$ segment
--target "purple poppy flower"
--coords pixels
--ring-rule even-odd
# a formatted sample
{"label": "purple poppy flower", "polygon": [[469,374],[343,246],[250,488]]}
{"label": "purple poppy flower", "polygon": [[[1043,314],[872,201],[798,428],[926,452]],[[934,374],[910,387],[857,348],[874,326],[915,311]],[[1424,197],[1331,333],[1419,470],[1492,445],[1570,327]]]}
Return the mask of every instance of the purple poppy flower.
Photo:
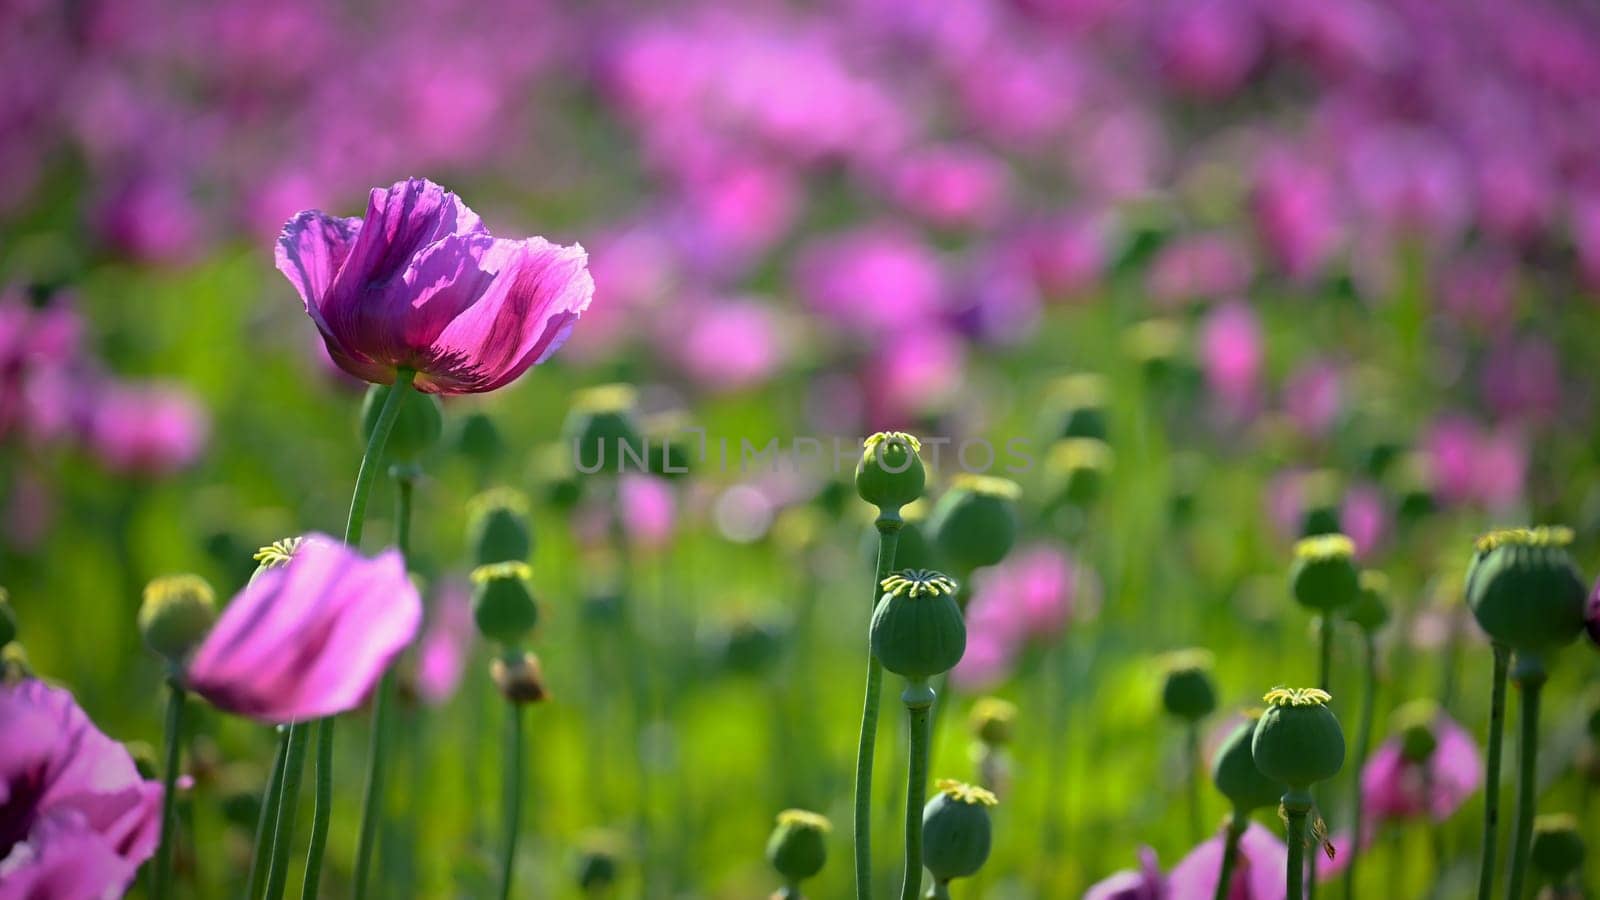
{"label": "purple poppy flower", "polygon": [[88,442],[97,457],[107,468],[120,473],[159,475],[173,472],[193,464],[205,449],[210,425],[206,412],[189,392],[181,387],[156,384],[113,384],[104,388],[96,395],[88,424]]}
{"label": "purple poppy flower", "polygon": [[1252,263],[1246,250],[1232,237],[1220,234],[1200,234],[1178,239],[1163,247],[1151,264],[1145,287],[1153,299],[1166,306],[1177,306],[1193,300],[1222,298],[1240,294],[1248,287],[1252,272]]}
{"label": "purple poppy flower", "polygon": [[939,255],[913,232],[894,225],[864,225],[846,232],[815,239],[800,250],[793,273],[799,291],[814,311],[844,331],[865,331],[873,335],[891,335],[926,322],[939,311],[945,288],[945,273]]}
{"label": "purple poppy flower", "polygon": [[1256,229],[1268,254],[1292,279],[1303,280],[1315,275],[1325,267],[1339,247],[1344,228],[1335,180],[1325,167],[1305,161],[1303,153],[1276,151],[1265,158],[1256,173],[1251,203]]}
{"label": "purple poppy flower", "polygon": [[[1229,900],[1281,900],[1285,895],[1285,875],[1287,864],[1287,846],[1262,824],[1252,822],[1239,839],[1239,856],[1230,886]],[[1211,900],[1221,874],[1225,837],[1220,834],[1199,844],[1170,871],[1168,900]]]}
{"label": "purple poppy flower", "polygon": [[1119,871],[1090,887],[1083,896],[1083,900],[1167,900],[1169,893],[1166,879],[1163,877],[1155,851],[1149,847],[1142,847],[1140,851],[1140,869]]}
{"label": "purple poppy flower", "polygon": [[434,601],[432,620],[419,642],[416,671],[417,693],[428,705],[439,705],[451,698],[459,686],[476,631],[471,612],[469,587],[462,582],[452,581],[441,587]]}
{"label": "purple poppy flower", "polygon": [[1246,302],[1235,300],[1222,304],[1210,312],[1202,325],[1199,352],[1207,382],[1226,414],[1235,417],[1245,417],[1253,412],[1258,401],[1264,356],[1263,340],[1256,315]]}
{"label": "purple poppy flower", "polygon": [[1101,590],[1094,575],[1058,549],[1043,543],[1021,548],[998,565],[981,574],[967,612],[968,650],[951,674],[952,683],[963,690],[978,691],[1008,678],[1023,648],[1030,641],[1048,642],[1056,639],[1071,622],[1090,620],[1098,611]]}
{"label": "purple poppy flower", "polygon": [[783,324],[770,305],[752,299],[706,301],[662,322],[658,345],[676,357],[680,367],[699,385],[717,391],[733,391],[759,385],[774,375],[787,355]]}
{"label": "purple poppy flower", "polygon": [[141,778],[130,755],[122,745],[99,732],[67,691],[30,679],[0,689],[0,795],[0,900],[31,898],[94,898],[121,894],[140,864],[154,852],[160,833],[161,784]]}
{"label": "purple poppy flower", "polygon": [[308,535],[285,566],[264,571],[234,597],[197,651],[187,671],[188,686],[222,709],[274,724],[347,712],[361,702],[390,663],[415,637],[421,622],[422,606],[399,553],[391,549],[372,559],[325,535]]}
{"label": "purple poppy flower", "polygon": [[517,241],[492,237],[476,214],[451,193],[427,180],[413,179],[372,191],[364,218],[335,218],[315,209],[298,214],[285,225],[276,252],[277,267],[295,286],[335,360],[346,372],[373,383],[392,383],[399,367],[414,368],[418,390],[434,394],[484,393],[506,385],[559,348],[591,300],[593,287],[582,246],[558,246],[538,237]]}
{"label": "purple poppy flower", "polygon": [[1011,199],[1011,173],[1003,162],[981,150],[959,145],[927,147],[895,162],[888,178],[891,194],[898,203],[935,226],[954,228],[987,226],[999,219],[1006,211]]}

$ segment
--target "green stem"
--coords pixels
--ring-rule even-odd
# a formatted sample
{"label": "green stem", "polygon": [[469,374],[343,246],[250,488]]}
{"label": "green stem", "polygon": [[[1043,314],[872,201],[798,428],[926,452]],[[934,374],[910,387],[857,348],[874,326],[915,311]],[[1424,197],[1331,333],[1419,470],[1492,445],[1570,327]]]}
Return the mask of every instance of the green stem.
{"label": "green stem", "polygon": [[271,864],[264,893],[265,900],[281,900],[285,892],[290,849],[293,839],[307,738],[305,723],[296,723],[289,727],[287,755],[284,768],[274,834]]}
{"label": "green stem", "polygon": [[1214,900],[1228,900],[1233,877],[1239,858],[1239,842],[1249,823],[1249,816],[1247,811],[1236,808],[1230,818],[1225,835],[1223,860],[1214,894]]}
{"label": "green stem", "polygon": [[[865,695],[859,738],[854,788],[853,826],[855,890],[856,900],[870,900],[872,895],[870,846],[872,781],[882,678],[882,665],[869,648]],[[876,524],[879,539],[876,565],[869,606],[869,614],[878,601],[881,581],[892,572],[902,522],[898,510],[881,509]]]}
{"label": "green stem", "polygon": [[1484,788],[1485,805],[1482,848],[1477,896],[1479,900],[1491,900],[1496,859],[1500,776],[1507,685],[1510,651],[1504,644],[1494,643],[1492,647],[1494,659],[1490,722],[1487,743]]}
{"label": "green stem", "polygon": [[[395,676],[392,668],[381,677],[375,698],[368,768],[363,800],[363,808],[355,868],[353,896],[359,900],[366,896],[373,856],[378,823],[382,816],[385,761],[389,739],[391,708],[395,691]],[[412,500],[415,481],[413,474],[396,469],[395,473],[397,488],[396,544],[403,557],[409,559]]]}
{"label": "green stem", "polygon": [[1302,900],[1305,896],[1305,836],[1307,809],[1287,809],[1287,870],[1286,899],[1291,900]]}
{"label": "green stem", "polygon": [[648,648],[640,636],[632,548],[624,521],[619,479],[611,479],[610,539],[617,554],[617,626],[628,684],[632,733],[631,757],[635,764],[638,850],[641,872],[647,884],[654,885],[659,852],[655,845],[652,763],[644,751],[644,740],[655,713]]}
{"label": "green stem", "polygon": [[281,788],[288,754],[289,730],[283,729],[278,737],[273,766],[262,795],[246,895],[246,900],[253,900],[257,895],[270,862],[272,848],[271,841],[278,816]]}
{"label": "green stem", "polygon": [[1362,775],[1367,759],[1373,724],[1377,675],[1375,642],[1371,632],[1363,630],[1364,668],[1363,696],[1355,747],[1355,761],[1351,792],[1352,843],[1350,849],[1350,862],[1345,874],[1344,891],[1345,900],[1354,900],[1357,866],[1363,851],[1363,804]]}
{"label": "green stem", "polygon": [[[1331,676],[1335,622],[1332,612],[1322,614],[1320,626],[1320,659],[1319,686],[1323,691],[1331,693]],[[1309,900],[1315,900],[1319,882],[1317,874],[1320,853],[1311,853],[1307,855],[1307,868],[1306,895]]]}
{"label": "green stem", "polygon": [[335,718],[331,716],[317,720],[316,767],[314,785],[314,811],[301,896],[303,900],[315,900],[320,890],[320,872],[325,853],[332,803],[333,784],[332,777]]}
{"label": "green stem", "polygon": [[509,712],[505,742],[505,779],[502,803],[505,820],[505,843],[501,871],[499,897],[503,900],[508,900],[512,895],[515,854],[520,824],[523,741],[522,713],[523,705],[514,702],[507,704]]}
{"label": "green stem", "polygon": [[1190,720],[1187,724],[1186,732],[1187,782],[1191,832],[1192,838],[1198,843],[1203,837],[1204,832],[1200,786],[1201,774],[1201,746],[1198,720]]}
{"label": "green stem", "polygon": [[922,878],[922,817],[928,777],[930,733],[930,711],[936,696],[926,680],[910,680],[901,697],[908,711],[910,736],[906,802],[905,835],[905,865],[901,900],[919,900]]}
{"label": "green stem", "polygon": [[1519,652],[1513,677],[1521,691],[1518,802],[1508,886],[1507,900],[1522,900],[1538,797],[1537,777],[1538,725],[1541,692],[1547,676],[1541,659]]}
{"label": "green stem", "polygon": [[160,841],[157,853],[152,896],[155,900],[163,900],[168,896],[172,875],[172,861],[176,840],[175,800],[177,775],[181,760],[183,716],[186,693],[177,676],[172,674],[167,680],[169,691],[165,738],[166,748]]}

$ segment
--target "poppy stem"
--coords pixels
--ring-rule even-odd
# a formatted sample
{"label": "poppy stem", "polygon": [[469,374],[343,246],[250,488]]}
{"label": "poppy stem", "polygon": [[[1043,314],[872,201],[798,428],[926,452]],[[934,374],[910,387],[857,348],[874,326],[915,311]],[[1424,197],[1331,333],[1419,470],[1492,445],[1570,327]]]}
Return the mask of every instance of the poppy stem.
{"label": "poppy stem", "polygon": [[1230,895],[1230,890],[1239,855],[1239,842],[1249,823],[1249,816],[1247,811],[1235,808],[1230,817],[1224,840],[1224,851],[1221,869],[1214,894],[1214,900],[1226,900]]}
{"label": "poppy stem", "polygon": [[[870,844],[872,780],[882,681],[882,666],[869,648],[865,695],[859,739],[854,791],[853,833],[854,847],[855,900],[870,900],[872,893],[872,877]],[[879,540],[876,566],[869,604],[869,617],[879,598],[880,584],[892,571],[902,522],[898,510],[881,509],[876,524]]]}
{"label": "poppy stem", "polygon": [[169,696],[166,721],[164,786],[160,838],[155,869],[152,896],[155,900],[165,900],[169,892],[172,875],[171,871],[176,838],[175,800],[177,775],[181,760],[183,716],[186,693],[177,675],[168,676]]}
{"label": "poppy stem", "polygon": [[256,896],[271,862],[273,832],[277,821],[280,804],[281,787],[288,755],[289,731],[285,728],[280,731],[272,769],[262,795],[246,895],[247,900],[253,900]]}
{"label": "poppy stem", "polygon": [[1304,899],[1305,855],[1305,834],[1307,813],[1307,809],[1287,809],[1287,872],[1286,897],[1290,900],[1300,900]]}
{"label": "poppy stem", "polygon": [[1352,842],[1349,849],[1350,861],[1345,874],[1344,893],[1345,900],[1354,900],[1357,866],[1364,848],[1363,835],[1363,803],[1362,776],[1368,755],[1374,715],[1377,674],[1375,641],[1371,632],[1363,629],[1364,659],[1364,679],[1362,703],[1355,746],[1355,764],[1352,785],[1351,815],[1352,819]]}
{"label": "poppy stem", "polygon": [[1485,805],[1483,835],[1477,900],[1491,900],[1496,859],[1499,806],[1499,788],[1510,650],[1504,645],[1497,642],[1492,645],[1494,663],[1491,702],[1491,714],[1487,743],[1484,788]]}
{"label": "poppy stem", "polygon": [[949,884],[948,880],[941,881],[937,880],[933,882],[927,895],[927,900],[950,900]]}
{"label": "poppy stem", "polygon": [[901,900],[919,900],[922,880],[922,816],[925,799],[930,750],[930,711],[935,699],[934,691],[924,679],[909,682],[901,697],[908,711],[910,736],[906,802],[905,837],[905,868]]}
{"label": "poppy stem", "polygon": [[289,726],[287,756],[284,768],[273,839],[272,859],[264,895],[265,900],[281,900],[285,892],[289,854],[294,832],[307,738],[306,723],[294,723]]}
{"label": "poppy stem", "polygon": [[1523,896],[1538,796],[1537,778],[1538,732],[1540,698],[1547,675],[1541,658],[1518,651],[1513,679],[1521,690],[1520,719],[1518,804],[1508,885],[1507,900],[1520,900]]}
{"label": "poppy stem", "polygon": [[1203,837],[1204,831],[1200,782],[1202,776],[1201,745],[1198,720],[1189,720],[1186,726],[1185,749],[1187,760],[1188,801],[1190,817],[1191,837],[1197,844]]}
{"label": "poppy stem", "polygon": [[[1331,692],[1331,676],[1335,621],[1331,612],[1326,612],[1321,616],[1320,629],[1320,656],[1319,687],[1326,692]],[[1317,872],[1319,859],[1319,853],[1312,853],[1307,855],[1308,874],[1306,884],[1306,895],[1309,900],[1314,900],[1318,886]]]}
{"label": "poppy stem", "polygon": [[505,821],[505,844],[501,870],[499,897],[503,900],[508,900],[512,895],[513,873],[520,821],[523,743],[522,703],[506,703],[508,716],[505,744],[505,780],[502,804]]}

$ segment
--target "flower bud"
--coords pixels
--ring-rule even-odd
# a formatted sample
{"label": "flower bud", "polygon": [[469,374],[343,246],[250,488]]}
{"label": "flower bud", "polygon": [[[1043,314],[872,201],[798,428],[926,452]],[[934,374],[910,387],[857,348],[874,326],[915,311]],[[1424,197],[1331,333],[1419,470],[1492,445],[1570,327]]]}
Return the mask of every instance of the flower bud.
{"label": "flower bud", "polygon": [[984,744],[993,747],[1008,745],[1012,739],[1013,724],[1017,714],[1017,706],[1000,698],[984,697],[975,702],[969,716],[969,725],[975,737]]}
{"label": "flower bud", "polygon": [[1094,438],[1067,438],[1054,443],[1048,452],[1045,463],[1051,501],[1081,507],[1087,506],[1099,497],[1113,464],[1113,454],[1109,444]]}
{"label": "flower bud", "polygon": [[9,596],[4,588],[0,588],[0,647],[3,647],[17,638],[17,626],[14,613],[9,602]]}
{"label": "flower bud", "polygon": [[1312,688],[1287,689],[1275,688],[1263,697],[1267,708],[1256,725],[1252,739],[1252,755],[1258,769],[1265,777],[1284,783],[1288,788],[1303,791],[1318,782],[1330,779],[1340,771],[1345,757],[1345,739],[1338,721],[1326,704],[1332,698],[1327,692]]}
{"label": "flower bud", "polygon": [[1213,656],[1209,651],[1197,649],[1173,652],[1163,659],[1165,674],[1162,691],[1163,706],[1168,714],[1189,722],[1197,722],[1215,710],[1217,701],[1215,685],[1212,674]]}
{"label": "flower bud", "polygon": [[788,882],[796,883],[815,876],[823,867],[826,861],[828,836],[831,831],[831,823],[823,815],[800,809],[789,809],[778,814],[775,828],[766,845],[766,855],[769,862]]}
{"label": "flower bud", "polygon": [[456,448],[459,453],[482,469],[490,469],[504,452],[504,442],[492,418],[483,412],[472,412],[463,418],[456,440]]}
{"label": "flower bud", "polygon": [[1354,543],[1343,534],[1325,534],[1303,539],[1296,543],[1290,575],[1294,598],[1303,606],[1323,612],[1341,609],[1355,600],[1359,590],[1359,572],[1354,561]]}
{"label": "flower bud", "polygon": [[878,432],[865,439],[862,454],[855,471],[856,490],[862,499],[882,510],[897,510],[921,497],[925,486],[926,474],[920,455],[920,441],[913,435],[902,432]]}
{"label": "flower bud", "polygon": [[579,471],[585,474],[621,474],[632,459],[644,459],[645,454],[636,420],[636,391],[631,385],[613,384],[586,389],[575,394],[572,407],[563,428],[564,438],[573,450]]}
{"label": "flower bud", "polygon": [[938,882],[974,875],[989,858],[992,838],[989,808],[999,803],[994,794],[983,788],[944,778],[938,784],[939,791],[923,808],[923,864]]}
{"label": "flower bud", "polygon": [[1261,711],[1250,711],[1248,720],[1238,725],[1221,744],[1213,761],[1212,776],[1215,787],[1231,802],[1235,809],[1246,813],[1278,804],[1284,792],[1284,785],[1262,774],[1255,762],[1252,750],[1252,740]]}
{"label": "flower bud", "polygon": [[153,580],[146,586],[137,619],[138,625],[147,646],[173,664],[180,665],[192,649],[201,642],[216,620],[215,596],[211,586],[197,575],[184,574],[161,577]]}
{"label": "flower bud", "polygon": [[1436,729],[1436,724],[1440,711],[1436,703],[1427,699],[1418,699],[1407,703],[1398,708],[1391,717],[1392,728],[1399,738],[1401,758],[1412,765],[1420,765],[1427,762],[1437,750],[1439,741]]}
{"label": "flower bud", "polygon": [[1044,431],[1051,440],[1067,438],[1091,438],[1102,441],[1108,440],[1107,407],[1108,383],[1104,376],[1093,373],[1080,373],[1057,379],[1048,390],[1044,404]]}
{"label": "flower bud", "polygon": [[[414,463],[438,442],[443,432],[443,415],[441,402],[436,395],[407,390],[403,395],[383,452],[384,458],[392,462]],[[360,435],[364,442],[370,440],[386,401],[393,389],[392,385],[372,384],[366,393],[361,410]]]}
{"label": "flower bud", "polygon": [[533,552],[534,540],[529,517],[529,504],[526,495],[515,489],[500,487],[478,494],[468,504],[468,537],[469,549],[476,564],[480,566],[503,562],[526,562]]}
{"label": "flower bud", "polygon": [[1583,629],[1587,589],[1566,550],[1573,533],[1564,527],[1541,527],[1495,531],[1479,539],[1467,576],[1466,599],[1482,630],[1494,641],[1515,649],[1520,654],[1534,654],[1558,648],[1574,640]]}
{"label": "flower bud", "polygon": [[929,570],[907,570],[888,577],[880,583],[884,591],[871,619],[870,640],[872,650],[885,669],[915,682],[951,670],[960,660],[966,647],[966,628],[961,610],[955,600],[956,582],[943,574]]}
{"label": "flower bud", "polygon": [[591,833],[583,838],[577,861],[576,878],[581,891],[587,896],[599,896],[608,891],[618,880],[622,856],[622,841],[616,834],[601,831]]}
{"label": "flower bud", "polygon": [[504,698],[515,704],[539,703],[548,697],[539,660],[533,652],[524,652],[494,659],[491,663],[490,673],[493,683]]}
{"label": "flower bud", "polygon": [[1346,618],[1369,634],[1378,630],[1389,622],[1387,602],[1389,583],[1387,576],[1377,570],[1362,570],[1359,575],[1358,583],[1359,587],[1355,600],[1345,611]]}
{"label": "flower bud", "polygon": [[1533,864],[1549,881],[1560,882],[1577,872],[1582,865],[1586,854],[1585,844],[1576,818],[1569,814],[1539,815],[1535,820],[1530,855]]}
{"label": "flower bud", "polygon": [[965,474],[955,477],[950,489],[941,497],[928,524],[938,552],[957,572],[970,572],[978,568],[996,564],[1008,554],[1016,540],[1018,526],[1015,502],[1020,495],[1020,487],[1010,480],[988,476]]}
{"label": "flower bud", "polygon": [[470,575],[475,586],[472,604],[474,619],[480,633],[507,646],[514,646],[523,640],[537,623],[538,609],[528,583],[532,569],[523,562],[501,562],[478,567]]}
{"label": "flower bud", "polygon": [[1309,474],[1301,480],[1301,490],[1303,495],[1300,534],[1302,538],[1341,533],[1341,516],[1342,488],[1338,474],[1328,470],[1320,470]]}

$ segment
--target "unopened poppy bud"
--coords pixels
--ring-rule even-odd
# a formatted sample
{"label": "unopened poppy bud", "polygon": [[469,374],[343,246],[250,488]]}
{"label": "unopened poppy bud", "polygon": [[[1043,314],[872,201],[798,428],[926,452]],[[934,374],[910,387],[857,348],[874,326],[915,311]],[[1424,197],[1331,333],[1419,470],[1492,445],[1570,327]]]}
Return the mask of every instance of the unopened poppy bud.
{"label": "unopened poppy bud", "polygon": [[14,613],[9,602],[9,596],[4,588],[0,588],[0,647],[3,647],[16,639],[17,627]]}
{"label": "unopened poppy bud", "polygon": [[491,468],[504,452],[504,442],[492,418],[483,412],[474,412],[464,416],[456,440],[456,448],[459,453],[482,469]]}
{"label": "unopened poppy bud", "polygon": [[1362,570],[1359,575],[1357,596],[1354,601],[1345,611],[1346,618],[1369,634],[1383,627],[1389,620],[1387,601],[1389,590],[1389,580],[1383,573],[1375,570]]}
{"label": "unopened poppy bud", "polygon": [[988,746],[1003,746],[1011,743],[1013,726],[1017,713],[1017,706],[1000,698],[984,697],[974,703],[969,718],[969,725],[976,739]]}
{"label": "unopened poppy bud", "polygon": [[831,831],[831,823],[824,816],[806,810],[790,809],[779,813],[775,828],[768,840],[766,854],[768,861],[783,878],[793,884],[815,876],[823,867],[826,861],[828,836]]}
{"label": "unopened poppy bud", "polygon": [[1436,703],[1427,699],[1419,699],[1404,704],[1393,713],[1391,720],[1393,729],[1399,736],[1401,758],[1410,764],[1419,765],[1428,761],[1436,751],[1439,743],[1436,727],[1440,711]]}
{"label": "unopened poppy bud", "polygon": [[1572,530],[1562,527],[1540,527],[1494,531],[1480,538],[1466,578],[1466,599],[1480,627],[1492,640],[1515,649],[1520,654],[1536,654],[1556,649],[1576,639],[1584,627],[1586,588],[1566,549],[1572,538]]}
{"label": "unopened poppy bud", "polygon": [[1113,454],[1109,445],[1096,438],[1067,438],[1053,443],[1046,457],[1046,472],[1050,485],[1050,496],[1053,501],[1081,507],[1088,505],[1099,497],[1113,464]]}
{"label": "unopened poppy bud", "polygon": [[192,649],[201,642],[216,620],[215,596],[211,586],[197,575],[183,574],[157,578],[146,586],[137,620],[146,645],[173,664],[180,665]]}
{"label": "unopened poppy bud", "polygon": [[1106,442],[1109,436],[1107,412],[1108,383],[1104,376],[1093,373],[1079,373],[1057,379],[1047,391],[1044,406],[1044,430],[1049,439],[1076,438],[1091,438]]}
{"label": "unopened poppy bud", "polygon": [[650,474],[669,479],[684,477],[689,473],[696,443],[695,434],[690,431],[691,419],[682,411],[670,411],[647,417],[642,426],[648,452],[647,467]]}
{"label": "unopened poppy bud", "polygon": [[1214,658],[1210,652],[1202,649],[1176,651],[1163,659],[1165,673],[1162,691],[1163,706],[1168,714],[1188,722],[1196,722],[1215,711],[1217,700],[1212,670]]}
{"label": "unopened poppy bud", "polygon": [[938,793],[925,804],[923,815],[923,863],[937,881],[946,882],[952,879],[972,876],[984,865],[990,854],[992,835],[989,808],[998,804],[996,796],[987,789],[944,778],[938,782]]}
{"label": "unopened poppy bud", "polygon": [[871,619],[870,640],[872,650],[885,669],[913,681],[922,680],[950,670],[960,661],[966,647],[966,628],[962,613],[955,599],[956,581],[932,570],[906,570],[882,580],[883,593]]}
{"label": "unopened poppy bud", "polygon": [[474,619],[480,633],[507,646],[514,646],[524,639],[537,623],[538,609],[529,585],[532,570],[525,562],[504,562],[480,566],[470,574],[474,584],[473,607]]}
{"label": "unopened poppy bud", "polygon": [[[397,463],[414,463],[437,444],[443,432],[443,413],[441,403],[437,395],[408,390],[402,395],[399,408],[383,450],[384,458]],[[365,396],[361,412],[360,436],[364,442],[370,440],[386,401],[393,389],[392,385],[371,384]]]}
{"label": "unopened poppy bud", "polygon": [[1397,509],[1399,518],[1406,521],[1415,521],[1434,512],[1439,506],[1435,495],[1436,486],[1431,463],[1424,454],[1413,452],[1402,456],[1394,466],[1393,491],[1399,498]]}
{"label": "unopened poppy bud", "polygon": [[1354,560],[1354,545],[1350,538],[1341,534],[1325,534],[1300,540],[1294,547],[1294,559],[1290,573],[1293,595],[1301,605],[1322,612],[1342,609],[1355,600],[1359,590],[1359,573]]}
{"label": "unopened poppy bud", "polygon": [[539,703],[548,697],[540,663],[536,655],[530,651],[504,657],[496,658],[491,662],[490,672],[493,683],[504,698],[515,704]]}
{"label": "unopened poppy bud", "polygon": [[303,539],[297,535],[279,540],[258,549],[253,558],[258,564],[250,579],[252,583],[266,571],[287,565],[301,545]]}
{"label": "unopened poppy bud", "polygon": [[856,490],[862,499],[882,510],[894,511],[920,498],[925,487],[926,475],[920,455],[921,443],[915,436],[902,432],[877,432],[864,440],[862,455],[855,469]]}
{"label": "unopened poppy bud", "polygon": [[1262,711],[1254,710],[1248,714],[1248,719],[1236,727],[1221,744],[1213,761],[1212,776],[1215,787],[1231,802],[1235,809],[1246,813],[1278,804],[1284,792],[1284,784],[1264,775],[1256,765],[1252,750],[1253,735]]}
{"label": "unopened poppy bud", "polygon": [[560,512],[570,512],[583,498],[584,486],[576,471],[571,447],[561,442],[556,442],[543,447],[534,452],[530,472],[531,480],[539,486],[539,497],[542,504]]}
{"label": "unopened poppy bud", "polygon": [[940,499],[928,524],[938,555],[959,572],[970,572],[981,567],[993,565],[1005,558],[1015,543],[1018,528],[1016,504],[1021,488],[1013,481],[991,476],[964,474],[954,479],[950,488]]}
{"label": "unopened poppy bud", "polygon": [[631,460],[645,458],[636,417],[637,393],[631,385],[613,384],[586,389],[575,394],[572,407],[563,428],[564,438],[573,450],[577,467],[583,474],[620,474]]}
{"label": "unopened poppy bud", "polygon": [[1257,767],[1264,776],[1282,783],[1309,803],[1308,789],[1313,784],[1330,779],[1341,770],[1346,751],[1344,735],[1337,719],[1327,705],[1331,698],[1326,692],[1313,688],[1275,688],[1263,697],[1267,707],[1258,722],[1252,736],[1252,755]]}
{"label": "unopened poppy bud", "polygon": [[1582,866],[1586,853],[1585,844],[1576,818],[1569,814],[1539,815],[1535,820],[1530,855],[1533,864],[1548,880],[1556,882],[1564,881]]}
{"label": "unopened poppy bud", "polygon": [[468,504],[468,537],[469,549],[476,564],[480,566],[503,562],[526,562],[533,552],[534,542],[530,521],[528,498],[522,492],[501,486],[476,495]]}
{"label": "unopened poppy bud", "polygon": [[1300,527],[1300,538],[1324,535],[1341,533],[1341,520],[1342,484],[1337,473],[1326,470],[1318,470],[1307,475],[1301,480],[1302,508]]}
{"label": "unopened poppy bud", "polygon": [[618,881],[622,857],[622,839],[610,832],[593,832],[583,837],[577,860],[576,874],[579,887],[585,896],[600,896],[609,890]]}

